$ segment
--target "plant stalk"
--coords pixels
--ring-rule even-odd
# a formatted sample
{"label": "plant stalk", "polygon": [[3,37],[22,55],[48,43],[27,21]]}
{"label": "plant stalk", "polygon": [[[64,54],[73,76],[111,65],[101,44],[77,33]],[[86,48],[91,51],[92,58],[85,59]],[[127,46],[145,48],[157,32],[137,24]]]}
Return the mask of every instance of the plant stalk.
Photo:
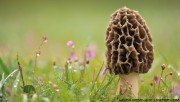
{"label": "plant stalk", "polygon": [[160,88],[160,83],[162,78],[163,72],[163,71],[162,69],[161,75],[159,80],[158,89]]}
{"label": "plant stalk", "polygon": [[22,81],[23,87],[25,86],[24,78],[23,77],[22,68],[18,59],[18,54],[17,57],[18,67],[19,69]]}

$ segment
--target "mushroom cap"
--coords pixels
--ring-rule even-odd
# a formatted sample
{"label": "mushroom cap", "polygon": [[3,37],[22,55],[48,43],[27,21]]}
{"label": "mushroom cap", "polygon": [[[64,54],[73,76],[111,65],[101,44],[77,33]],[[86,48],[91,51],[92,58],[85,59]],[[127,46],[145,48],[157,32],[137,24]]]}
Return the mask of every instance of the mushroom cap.
{"label": "mushroom cap", "polygon": [[128,74],[132,72],[142,73],[146,73],[151,67],[154,58],[152,40],[149,30],[144,20],[137,11],[131,10],[129,8],[123,7],[123,8],[116,11],[111,15],[111,18],[109,24],[107,28],[105,42],[106,40],[106,48],[107,46],[106,55],[107,67],[110,71],[110,73],[121,74]]}

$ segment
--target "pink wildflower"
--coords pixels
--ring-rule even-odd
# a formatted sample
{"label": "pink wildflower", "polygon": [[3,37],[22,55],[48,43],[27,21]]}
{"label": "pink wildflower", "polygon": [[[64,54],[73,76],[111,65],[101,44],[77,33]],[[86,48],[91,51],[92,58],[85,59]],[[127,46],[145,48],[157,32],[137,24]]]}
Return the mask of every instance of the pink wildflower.
{"label": "pink wildflower", "polygon": [[94,58],[97,48],[98,47],[94,44],[92,44],[88,46],[87,51],[87,57],[90,59]]}
{"label": "pink wildflower", "polygon": [[173,90],[173,91],[175,95],[179,95],[180,93],[180,85],[179,84],[175,84]]}
{"label": "pink wildflower", "polygon": [[87,53],[88,58],[90,59],[94,58],[95,55],[94,52],[93,52],[90,50],[88,50]]}
{"label": "pink wildflower", "polygon": [[104,68],[101,72],[100,76],[104,76],[105,72],[106,74],[107,68],[105,66]]}
{"label": "pink wildflower", "polygon": [[69,40],[67,43],[67,45],[68,47],[72,47],[74,45],[73,41]]}
{"label": "pink wildflower", "polygon": [[76,56],[74,52],[71,52],[70,55],[70,59],[72,60],[76,59]]}

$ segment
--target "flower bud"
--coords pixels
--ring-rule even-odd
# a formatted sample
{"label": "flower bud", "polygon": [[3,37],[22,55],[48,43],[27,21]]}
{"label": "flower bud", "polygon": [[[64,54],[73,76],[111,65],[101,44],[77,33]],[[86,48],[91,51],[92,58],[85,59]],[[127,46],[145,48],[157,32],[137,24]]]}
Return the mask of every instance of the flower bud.
{"label": "flower bud", "polygon": [[166,67],[165,63],[164,65],[163,63],[161,67],[162,69],[163,71]]}

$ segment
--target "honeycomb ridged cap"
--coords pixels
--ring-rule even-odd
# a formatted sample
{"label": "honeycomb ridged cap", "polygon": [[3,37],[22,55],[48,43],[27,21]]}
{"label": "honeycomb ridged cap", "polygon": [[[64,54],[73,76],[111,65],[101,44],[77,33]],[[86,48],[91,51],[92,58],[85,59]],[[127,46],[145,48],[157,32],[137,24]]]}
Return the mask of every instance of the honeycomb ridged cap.
{"label": "honeycomb ridged cap", "polygon": [[132,72],[142,73],[146,73],[151,67],[154,58],[152,40],[149,30],[144,20],[137,11],[131,10],[127,7],[123,7],[123,8],[116,11],[111,15],[111,17],[106,33],[106,40],[105,38],[107,50],[106,51],[106,57],[107,67],[110,71],[110,73],[121,74],[128,74]]}

